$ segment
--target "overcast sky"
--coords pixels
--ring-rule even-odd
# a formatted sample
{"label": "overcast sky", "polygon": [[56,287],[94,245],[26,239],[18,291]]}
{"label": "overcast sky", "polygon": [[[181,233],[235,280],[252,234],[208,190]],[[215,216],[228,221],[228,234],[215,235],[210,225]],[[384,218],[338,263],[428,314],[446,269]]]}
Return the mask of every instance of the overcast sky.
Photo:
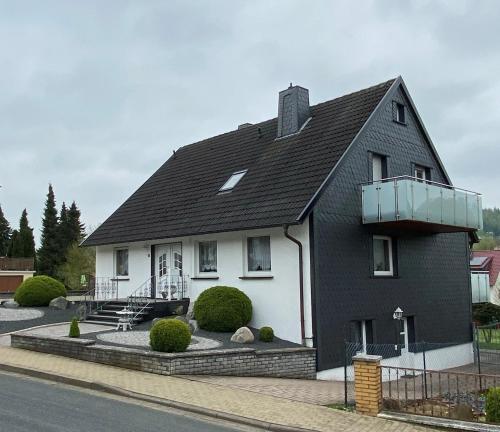
{"label": "overcast sky", "polygon": [[91,227],[102,222],[171,155],[173,149],[235,128],[239,123],[260,121],[277,116],[277,94],[291,82],[309,88],[312,105],[402,74],[454,185],[483,192],[486,206],[500,206],[500,48],[500,2],[492,0],[412,1],[184,1],[4,1],[0,2],[0,202],[13,227],[17,227],[22,209],[26,207],[38,240],[43,206],[49,181],[53,184],[58,205],[75,200],[82,211],[84,222]]}

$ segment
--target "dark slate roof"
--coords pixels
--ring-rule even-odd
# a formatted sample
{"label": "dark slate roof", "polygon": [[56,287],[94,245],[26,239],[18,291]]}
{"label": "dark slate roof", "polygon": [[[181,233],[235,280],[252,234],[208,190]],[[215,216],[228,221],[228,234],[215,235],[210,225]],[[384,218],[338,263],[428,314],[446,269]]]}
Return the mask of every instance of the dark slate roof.
{"label": "dark slate roof", "polygon": [[[395,80],[390,81],[316,105],[311,107],[311,120],[299,134],[276,140],[277,118],[182,147],[166,162],[100,226],[84,242],[85,246],[99,245],[167,238],[189,235],[276,226],[297,223],[301,214]],[[220,188],[234,172],[246,169],[247,173],[231,193],[217,194]]]}

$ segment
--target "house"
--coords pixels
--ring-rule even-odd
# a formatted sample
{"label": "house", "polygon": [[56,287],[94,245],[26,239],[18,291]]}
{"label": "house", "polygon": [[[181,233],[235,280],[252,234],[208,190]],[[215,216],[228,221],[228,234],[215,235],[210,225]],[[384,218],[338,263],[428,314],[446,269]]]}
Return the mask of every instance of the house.
{"label": "house", "polygon": [[[447,366],[462,364],[472,361],[471,306],[469,266],[470,241],[482,225],[481,196],[453,186],[419,115],[401,77],[310,107],[308,89],[294,85],[279,93],[277,118],[255,124],[247,123],[230,132],[179,148],[140,188],[85,240],[84,245],[96,247],[96,276],[119,279],[121,297],[143,289],[145,281],[155,279],[148,294],[173,299],[181,289],[193,302],[202,291],[214,285],[237,286],[251,298],[254,308],[252,327],[271,325],[278,337],[317,348],[318,377],[334,378],[344,363],[344,340],[353,340],[362,343],[399,344],[403,351],[413,341],[452,342],[456,345],[442,351]],[[392,315],[398,307],[404,312],[396,324]]]}
{"label": "house", "polygon": [[500,250],[491,250],[486,251],[474,251],[470,262],[472,294],[472,302],[477,303],[490,302],[500,306],[500,280],[499,276],[500,270]]}
{"label": "house", "polygon": [[9,294],[14,293],[18,286],[25,280],[33,276],[35,272],[34,267],[34,258],[16,258],[0,257],[0,294]]}

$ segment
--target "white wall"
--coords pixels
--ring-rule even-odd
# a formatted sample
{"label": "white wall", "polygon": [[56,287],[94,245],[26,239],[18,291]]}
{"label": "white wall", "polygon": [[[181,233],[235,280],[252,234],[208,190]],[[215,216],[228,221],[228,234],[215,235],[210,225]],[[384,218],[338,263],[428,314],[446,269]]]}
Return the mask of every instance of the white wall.
{"label": "white wall", "polygon": [[[448,347],[426,351],[426,366],[427,370],[442,370],[470,364],[474,362],[474,355],[472,342]],[[409,353],[405,355],[384,359],[380,362],[382,366],[387,366],[407,368],[423,369],[423,353]],[[317,372],[317,379],[326,380],[344,381],[344,367],[340,367]],[[347,381],[354,380],[354,373],[353,366],[348,366],[347,371]],[[388,375],[383,377],[384,381],[388,380]]]}
{"label": "white wall", "polygon": [[[301,344],[300,317],[298,253],[298,246],[285,237],[281,228],[232,232],[210,235],[177,238],[161,241],[147,242],[97,247],[96,260],[96,277],[114,277],[113,252],[116,247],[129,246],[129,280],[120,281],[119,293],[121,297],[125,297],[133,292],[136,288],[150,277],[151,270],[150,244],[182,242],[183,264],[184,274],[197,278],[195,251],[199,240],[217,240],[218,252],[217,263],[219,280],[191,280],[188,293],[192,301],[204,290],[212,286],[219,285],[233,286],[242,290],[251,298],[253,305],[253,317],[250,325],[257,328],[266,325],[272,326],[277,337]],[[248,280],[240,279],[245,273],[246,236],[271,235],[271,271],[272,279]],[[312,337],[309,233],[307,219],[302,225],[290,227],[289,233],[303,243],[304,273],[304,291],[306,339]]]}

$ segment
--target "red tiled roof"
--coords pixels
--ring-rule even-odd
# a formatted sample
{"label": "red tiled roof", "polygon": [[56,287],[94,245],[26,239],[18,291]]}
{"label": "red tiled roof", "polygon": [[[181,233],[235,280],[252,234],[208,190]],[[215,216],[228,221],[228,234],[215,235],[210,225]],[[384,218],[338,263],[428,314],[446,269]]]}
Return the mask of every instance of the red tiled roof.
{"label": "red tiled roof", "polygon": [[472,269],[489,271],[489,275],[490,285],[491,286],[495,285],[499,275],[500,271],[500,250],[494,250],[492,251],[473,251],[473,257],[477,258],[478,257],[486,257],[490,259],[483,264],[482,269],[471,267]]}

